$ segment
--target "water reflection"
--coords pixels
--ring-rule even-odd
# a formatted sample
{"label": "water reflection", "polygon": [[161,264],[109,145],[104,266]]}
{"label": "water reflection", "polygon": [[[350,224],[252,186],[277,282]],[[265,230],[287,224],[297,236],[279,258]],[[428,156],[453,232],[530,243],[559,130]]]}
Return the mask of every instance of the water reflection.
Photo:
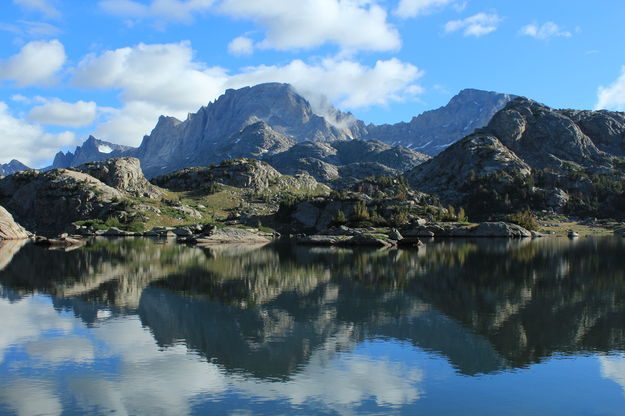
{"label": "water reflection", "polygon": [[[427,396],[425,380],[441,376],[427,369],[429,361],[406,362],[406,348],[443,359],[462,375],[496,374],[542,362],[553,356],[601,353],[599,375],[625,388],[623,358],[613,353],[625,350],[625,268],[622,239],[597,239],[525,241],[445,241],[430,243],[425,250],[374,251],[300,248],[288,246],[192,248],[137,239],[96,240],[81,249],[68,252],[45,251],[31,245],[0,247],[0,316],[11,318],[0,333],[0,348],[1,404],[19,414],[36,414],[38,405],[50,414],[71,413],[68,406],[94,413],[149,414],[193,414],[208,403],[231,403],[234,397],[256,401],[274,400],[271,410],[260,413],[289,413],[294,405],[339,412],[411,405]],[[33,400],[20,402],[21,395],[32,395]]]}

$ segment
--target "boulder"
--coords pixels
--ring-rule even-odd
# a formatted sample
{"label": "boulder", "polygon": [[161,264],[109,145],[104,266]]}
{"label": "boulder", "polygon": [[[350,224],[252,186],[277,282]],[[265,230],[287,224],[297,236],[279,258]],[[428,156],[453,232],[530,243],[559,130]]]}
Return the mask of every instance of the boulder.
{"label": "boulder", "polygon": [[532,233],[519,225],[503,222],[485,222],[468,230],[467,236],[476,237],[496,237],[519,238],[525,238],[532,237]]}
{"label": "boulder", "polygon": [[215,229],[210,235],[206,235],[196,239],[197,244],[212,244],[235,243],[268,243],[271,241],[267,238],[245,229],[229,227]]}
{"label": "boulder", "polygon": [[0,240],[11,240],[24,239],[28,238],[28,234],[26,230],[14,220],[11,214],[4,208],[0,206]]}
{"label": "boulder", "polygon": [[340,241],[336,244],[344,246],[356,246],[377,247],[381,248],[386,247],[390,247],[394,245],[392,241],[388,240],[385,235],[368,234],[364,233],[353,236],[346,240]]}

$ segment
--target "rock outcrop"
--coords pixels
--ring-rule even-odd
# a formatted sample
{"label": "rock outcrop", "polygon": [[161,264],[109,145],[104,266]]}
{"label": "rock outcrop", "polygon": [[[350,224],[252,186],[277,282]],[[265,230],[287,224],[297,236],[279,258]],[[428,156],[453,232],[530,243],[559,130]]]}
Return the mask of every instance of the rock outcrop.
{"label": "rock outcrop", "polygon": [[14,220],[13,217],[4,207],[0,206],[0,240],[16,240],[28,238],[28,234],[25,229]]}
{"label": "rock outcrop", "polygon": [[235,159],[225,161],[218,165],[209,167],[196,167],[183,169],[169,174],[157,177],[152,180],[156,185],[175,191],[205,191],[218,184],[240,188],[247,188],[259,190],[267,188],[276,183],[282,175],[268,164],[254,159]]}
{"label": "rock outcrop", "polygon": [[392,146],[378,141],[362,140],[351,140],[347,141],[317,142],[308,141],[296,144],[287,150],[264,159],[282,173],[289,174],[308,173],[320,182],[331,183],[340,178],[341,183],[336,185],[343,187],[351,185],[360,179],[371,176],[390,175],[396,175],[403,171],[410,169],[428,160],[428,156],[401,146]]}
{"label": "rock outcrop", "polygon": [[95,178],[85,173],[63,169],[57,169],[46,172],[32,171],[20,172],[10,176],[0,179],[0,199],[2,204],[13,213],[18,221],[33,232],[55,234],[63,231],[68,224],[79,220],[97,218],[106,218],[113,215],[119,208],[119,202],[123,200],[124,194],[120,191],[107,185]]}
{"label": "rock outcrop", "polygon": [[135,158],[128,157],[108,159],[100,161],[90,162],[71,169],[73,170],[85,173],[99,180],[105,184],[122,192],[124,192],[136,197],[140,197],[155,198],[161,195],[162,191],[152,184],[144,177],[139,160]]}
{"label": "rock outcrop", "polygon": [[620,158],[625,150],[625,114],[603,111],[588,111],[554,110],[534,101],[520,97],[513,100],[494,116],[488,125],[454,144],[430,161],[414,168],[405,175],[411,184],[422,191],[431,193],[450,203],[462,203],[462,198],[469,190],[470,182],[479,183],[480,179],[488,176],[503,184],[515,177],[525,177],[539,171],[543,173],[542,180],[549,189],[543,190],[529,190],[533,192],[543,192],[543,199],[550,199],[549,195],[557,194],[558,198],[546,205],[557,208],[568,201],[567,191],[585,194],[592,192],[594,186],[587,178],[581,177],[570,179],[571,172],[612,175],[620,169]]}

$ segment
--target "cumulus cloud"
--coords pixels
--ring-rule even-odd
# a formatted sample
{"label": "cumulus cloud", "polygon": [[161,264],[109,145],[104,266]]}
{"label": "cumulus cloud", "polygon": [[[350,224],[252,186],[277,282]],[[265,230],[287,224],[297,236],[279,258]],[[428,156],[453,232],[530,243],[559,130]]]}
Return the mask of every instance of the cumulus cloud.
{"label": "cumulus cloud", "polygon": [[616,356],[614,357],[603,356],[598,358],[601,366],[601,376],[618,384],[623,390],[625,393],[625,357],[621,356],[621,357]]}
{"label": "cumulus cloud", "polygon": [[56,75],[64,65],[66,58],[64,47],[58,40],[52,40],[50,41],[32,41],[23,46],[17,54],[4,61],[0,61],[0,80],[7,80],[16,82],[20,86],[26,86],[52,83]]}
{"label": "cumulus cloud", "polygon": [[401,43],[399,33],[387,20],[386,10],[374,2],[365,0],[301,0],[297,1],[287,0],[224,0],[219,7],[220,11],[235,18],[250,19],[266,29],[266,37],[258,43],[258,47],[284,50],[313,48],[328,43],[339,45],[343,50],[352,51],[365,50],[382,51],[399,49]]}
{"label": "cumulus cloud", "polygon": [[394,13],[400,17],[405,18],[414,17],[420,15],[428,14],[434,11],[454,3],[454,0],[400,0],[399,4]]}
{"label": "cumulus cloud", "polygon": [[450,21],[445,24],[444,28],[447,33],[462,31],[464,36],[472,36],[479,37],[490,33],[496,30],[502,19],[495,13],[479,13],[464,19]]}
{"label": "cumulus cloud", "polygon": [[76,138],[74,133],[67,131],[55,134],[45,132],[42,127],[37,124],[27,122],[10,114],[9,109],[6,103],[0,101],[0,162],[5,163],[11,159],[15,158],[32,167],[42,167],[50,161],[56,152],[62,147],[76,145]]}
{"label": "cumulus cloud", "polygon": [[598,100],[596,105],[596,109],[608,109],[620,111],[625,111],[625,65],[621,69],[621,74],[612,84],[606,87],[602,86],[598,87]]}
{"label": "cumulus cloud", "polygon": [[43,124],[74,127],[82,127],[91,124],[97,118],[97,107],[95,102],[91,101],[87,102],[83,101],[78,101],[74,103],[65,102],[58,99],[53,99],[41,105],[33,107],[30,111],[27,118],[30,120]]}
{"label": "cumulus cloud", "polygon": [[534,23],[523,26],[520,30],[520,34],[532,37],[541,40],[545,40],[554,37],[570,37],[572,36],[571,32],[565,30],[557,24],[551,21],[548,21],[541,25]]}
{"label": "cumulus cloud", "polygon": [[244,55],[252,55],[254,47],[253,40],[245,36],[241,36],[234,39],[229,43],[228,48],[229,52],[233,55],[239,56]]}
{"label": "cumulus cloud", "polygon": [[36,22],[23,20],[19,20],[14,23],[0,23],[0,30],[6,31],[16,35],[33,38],[52,37],[56,36],[60,33],[60,29],[53,25],[43,22]]}
{"label": "cumulus cloud", "polygon": [[148,5],[134,0],[101,0],[99,3],[100,7],[107,12],[121,17],[141,19],[155,19],[163,21],[190,22],[193,20],[193,14],[207,11],[213,4],[215,0],[151,0]]}
{"label": "cumulus cloud", "polygon": [[75,72],[74,84],[86,87],[121,90],[122,108],[110,110],[104,122],[95,129],[98,137],[120,143],[135,145],[153,128],[159,115],[164,114],[182,118],[219,96],[228,88],[236,88],[266,82],[289,82],[308,98],[314,99],[322,94],[341,107],[354,108],[375,105],[384,105],[390,102],[408,98],[420,92],[420,88],[415,82],[424,74],[416,67],[397,59],[381,60],[371,67],[346,59],[326,59],[313,64],[298,60],[282,65],[248,67],[235,74],[230,74],[223,68],[207,66],[194,60],[191,45],[187,42],[172,44],[139,45],[104,52],[98,55],[89,55],[80,62]]}
{"label": "cumulus cloud", "polygon": [[326,59],[317,64],[310,65],[300,60],[295,60],[283,66],[260,66],[247,68],[242,73],[232,76],[227,86],[236,88],[266,82],[278,81],[290,83],[304,95],[308,98],[317,94],[321,94],[342,108],[356,108],[374,105],[385,105],[393,101],[400,101],[421,92],[421,88],[415,83],[424,73],[413,65],[402,62],[395,58],[383,61],[377,61],[373,67],[368,67],[354,61],[344,60]]}
{"label": "cumulus cloud", "polygon": [[49,18],[57,18],[61,16],[60,11],[54,6],[55,0],[13,0],[14,3],[23,8],[29,10],[35,11],[40,13]]}

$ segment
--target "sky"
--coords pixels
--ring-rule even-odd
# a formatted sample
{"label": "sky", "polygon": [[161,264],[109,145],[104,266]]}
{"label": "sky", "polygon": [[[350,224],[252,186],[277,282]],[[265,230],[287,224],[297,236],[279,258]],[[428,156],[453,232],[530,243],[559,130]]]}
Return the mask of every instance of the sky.
{"label": "sky", "polygon": [[555,108],[625,110],[625,50],[621,43],[625,36],[625,2],[621,0],[580,1],[575,0],[262,0],[2,0],[0,4],[0,164],[16,158],[34,168],[49,165],[56,151],[75,148],[91,134],[100,139],[137,147],[162,114],[181,118],[219,97],[225,90],[266,82],[288,82],[314,103],[322,96],[341,110],[348,111],[368,123],[396,123],[446,104],[462,88],[474,88],[526,96]]}

